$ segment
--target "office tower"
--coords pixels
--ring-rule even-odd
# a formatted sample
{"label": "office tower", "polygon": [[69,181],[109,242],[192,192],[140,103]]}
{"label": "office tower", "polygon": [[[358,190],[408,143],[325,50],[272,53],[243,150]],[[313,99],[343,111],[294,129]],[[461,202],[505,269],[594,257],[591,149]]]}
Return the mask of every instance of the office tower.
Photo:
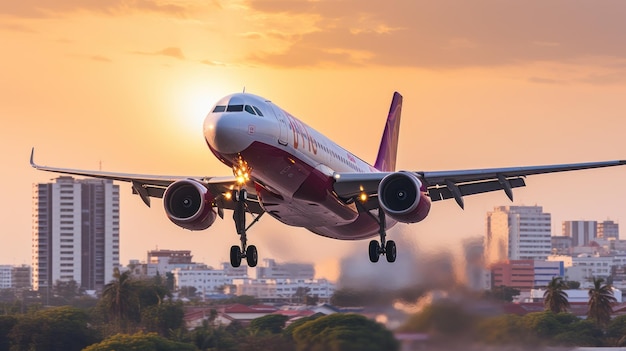
{"label": "office tower", "polygon": [[487,265],[505,260],[544,260],[551,254],[551,213],[544,213],[541,206],[500,206],[494,208],[494,211],[487,213],[486,222],[486,253],[485,257]]}
{"label": "office tower", "polygon": [[619,224],[611,220],[605,220],[597,223],[597,237],[607,239],[614,238],[615,240],[619,240]]}
{"label": "office tower", "polygon": [[597,236],[596,232],[597,228],[597,221],[563,221],[562,226],[562,235],[567,236],[572,238],[572,247],[584,246],[588,246],[590,242],[594,240]]}
{"label": "office tower", "polygon": [[34,290],[53,286],[58,281],[68,282],[74,279],[83,289],[100,291],[112,278],[114,268],[119,267],[119,186],[115,185],[109,180],[90,179],[78,180],[68,176],[57,177],[52,183],[40,183],[33,186],[33,246],[32,285]]}

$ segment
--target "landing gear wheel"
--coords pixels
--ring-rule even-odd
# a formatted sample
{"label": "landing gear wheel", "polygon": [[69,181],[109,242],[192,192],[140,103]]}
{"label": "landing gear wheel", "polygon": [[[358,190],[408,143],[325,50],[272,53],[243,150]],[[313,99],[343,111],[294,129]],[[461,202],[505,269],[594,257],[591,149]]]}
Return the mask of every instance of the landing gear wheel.
{"label": "landing gear wheel", "polygon": [[242,254],[241,250],[239,246],[235,245],[231,247],[230,252],[230,262],[232,267],[236,268],[240,266],[241,264],[242,258]]}
{"label": "landing gear wheel", "polygon": [[256,267],[256,266],[258,262],[258,254],[256,246],[252,245],[251,245],[247,247],[246,252],[246,260],[249,267]]}
{"label": "landing gear wheel", "polygon": [[378,262],[381,250],[381,246],[377,240],[371,240],[369,244],[369,257],[371,262],[374,263]]}
{"label": "landing gear wheel", "polygon": [[385,252],[386,258],[389,263],[392,263],[396,261],[396,254],[397,254],[395,242],[392,240],[388,240],[385,246]]}

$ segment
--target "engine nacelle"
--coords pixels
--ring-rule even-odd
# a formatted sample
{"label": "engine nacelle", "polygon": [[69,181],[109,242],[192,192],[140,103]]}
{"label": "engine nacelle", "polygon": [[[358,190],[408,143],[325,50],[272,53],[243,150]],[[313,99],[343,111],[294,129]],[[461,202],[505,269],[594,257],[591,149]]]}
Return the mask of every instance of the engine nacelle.
{"label": "engine nacelle", "polygon": [[415,174],[401,171],[389,174],[383,178],[379,184],[378,191],[378,198],[381,207],[388,216],[397,221],[407,223],[413,223],[421,221],[428,215],[431,204],[430,200],[424,191],[422,193],[422,183]]}
{"label": "engine nacelle", "polygon": [[211,206],[215,198],[204,185],[197,181],[189,179],[177,181],[171,184],[166,190],[163,197],[163,201],[166,214],[171,221],[180,227],[191,230],[201,230],[206,229],[212,225],[216,219],[216,213]]}

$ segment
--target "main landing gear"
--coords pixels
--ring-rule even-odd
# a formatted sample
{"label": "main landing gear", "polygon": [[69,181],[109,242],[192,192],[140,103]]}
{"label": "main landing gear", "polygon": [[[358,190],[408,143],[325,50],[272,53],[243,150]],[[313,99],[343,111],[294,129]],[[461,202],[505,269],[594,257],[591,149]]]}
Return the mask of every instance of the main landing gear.
{"label": "main landing gear", "polygon": [[397,251],[395,242],[392,240],[386,241],[386,228],[385,213],[380,207],[378,210],[378,217],[380,241],[374,240],[370,241],[369,246],[369,255],[370,261],[374,263],[379,261],[380,255],[385,255],[387,261],[391,263],[396,261]]}
{"label": "main landing gear", "polygon": [[233,267],[240,267],[243,258],[245,258],[248,266],[251,267],[255,267],[258,262],[258,254],[256,246],[252,245],[247,246],[247,237],[246,233],[249,228],[259,220],[263,213],[262,213],[255,217],[248,227],[246,227],[246,207],[247,193],[245,189],[233,190],[232,198],[235,203],[235,207],[233,215],[237,233],[240,236],[241,246],[233,245],[230,250],[230,262]]}

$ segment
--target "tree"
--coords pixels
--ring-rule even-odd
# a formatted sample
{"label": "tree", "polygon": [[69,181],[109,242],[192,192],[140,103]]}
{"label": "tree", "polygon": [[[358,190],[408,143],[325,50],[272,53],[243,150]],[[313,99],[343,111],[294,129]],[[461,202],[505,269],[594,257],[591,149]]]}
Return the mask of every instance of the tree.
{"label": "tree", "polygon": [[189,298],[196,297],[197,293],[197,288],[193,286],[181,286],[179,290],[179,296]]}
{"label": "tree", "polygon": [[277,314],[270,314],[265,316],[254,319],[250,323],[250,328],[261,333],[277,334],[281,332],[285,326],[286,321],[288,320],[288,316]]}
{"label": "tree", "polygon": [[295,293],[292,296],[294,302],[300,304],[304,303],[305,297],[309,294],[310,290],[310,288],[301,286],[297,288]]}
{"label": "tree", "polygon": [[194,329],[191,333],[190,337],[194,345],[201,350],[218,350],[223,351],[236,349],[237,341],[234,337],[242,328],[238,321],[233,322],[228,326],[219,325],[215,326],[205,320],[201,326]]}
{"label": "tree", "polygon": [[88,319],[85,312],[69,306],[58,307],[43,310],[30,314],[21,316],[9,334],[13,348],[17,350],[26,350],[37,351],[41,350],[62,351],[78,351],[91,344],[96,341],[96,336],[94,331],[89,326]]}
{"label": "tree", "polygon": [[589,289],[588,296],[589,294],[588,311],[587,316],[590,320],[594,320],[599,326],[603,327],[607,325],[611,318],[612,311],[612,305],[616,303],[617,299],[613,295],[612,286],[609,284],[602,285],[605,279],[593,277],[593,287]]}
{"label": "tree", "polygon": [[143,309],[141,313],[141,323],[145,330],[151,332],[155,332],[164,337],[168,336],[171,332],[180,328],[184,325],[184,319],[183,321],[184,313],[182,303],[173,303],[165,303],[149,306]]}
{"label": "tree", "polygon": [[463,306],[459,304],[446,301],[442,301],[425,306],[422,311],[411,316],[399,329],[401,331],[410,332],[431,333],[445,337],[452,336],[457,337],[465,333],[472,334],[471,330],[475,323],[475,318],[464,310]]}
{"label": "tree", "polygon": [[106,284],[102,294],[101,302],[105,307],[109,315],[113,320],[117,321],[119,330],[123,330],[127,324],[131,310],[136,304],[136,299],[131,282],[131,271],[126,271],[121,273],[117,267],[115,267],[113,275],[113,279],[110,283]]}
{"label": "tree", "polygon": [[108,351],[112,350],[121,351],[192,351],[198,350],[193,345],[174,341],[168,340],[154,333],[138,333],[133,335],[125,334],[117,334],[98,343],[87,347],[82,351]]}
{"label": "tree", "polygon": [[555,313],[566,312],[570,305],[568,299],[568,294],[564,290],[566,289],[566,285],[561,277],[553,277],[549,284],[547,286],[543,296],[544,298],[544,306],[545,310],[549,310]]}
{"label": "tree", "polygon": [[73,279],[69,281],[63,281],[57,280],[53,287],[53,291],[54,295],[62,298],[66,301],[69,301],[80,295],[80,288],[77,282]]}
{"label": "tree", "polygon": [[336,313],[309,321],[303,324],[294,330],[293,337],[298,351],[330,350],[337,351],[374,351],[383,350],[394,351],[400,348],[392,333],[382,325],[363,316],[355,314],[344,314]]}
{"label": "tree", "polygon": [[19,319],[15,316],[5,315],[0,315],[0,350],[9,350],[10,341],[9,336],[10,332],[17,323]]}
{"label": "tree", "polygon": [[501,286],[494,287],[490,290],[485,291],[483,295],[486,298],[494,300],[508,302],[512,302],[514,297],[520,295],[520,290],[514,288],[501,285]]}

